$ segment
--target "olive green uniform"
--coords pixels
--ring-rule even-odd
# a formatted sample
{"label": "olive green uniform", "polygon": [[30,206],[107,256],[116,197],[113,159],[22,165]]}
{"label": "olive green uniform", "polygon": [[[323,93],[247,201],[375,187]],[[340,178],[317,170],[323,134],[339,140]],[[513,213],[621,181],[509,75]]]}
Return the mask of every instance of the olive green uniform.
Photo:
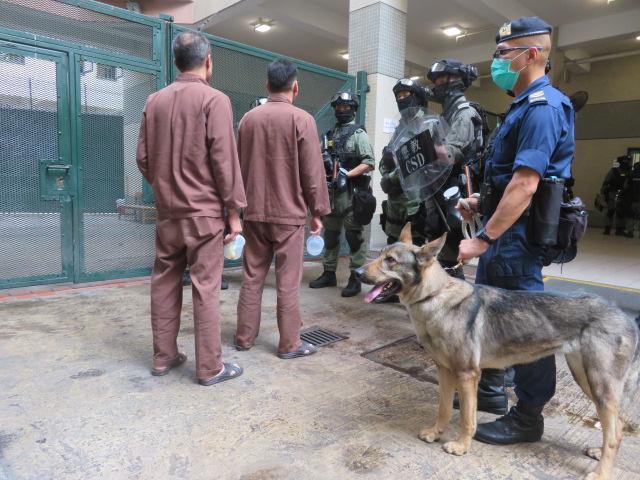
{"label": "olive green uniform", "polygon": [[[333,190],[329,191],[332,212],[323,218],[325,249],[323,264],[324,270],[328,272],[336,272],[340,247],[340,233],[344,226],[345,236],[350,248],[350,256],[349,269],[354,270],[364,265],[368,248],[364,241],[364,227],[354,222],[352,207],[351,187],[348,191],[338,193]],[[375,167],[374,153],[368,136],[364,129],[358,128],[345,143],[344,154],[355,154],[357,162],[350,170],[361,164],[365,164]],[[342,131],[350,125],[355,124],[355,120],[343,125],[336,124],[333,131],[334,143],[341,135]]]}
{"label": "olive green uniform", "polygon": [[[419,211],[421,200],[416,198],[409,199],[403,192],[397,195],[389,194],[385,203],[383,201],[383,229],[388,238],[388,244],[393,243],[397,241],[403,228],[407,222],[409,217],[414,215]],[[396,164],[392,169],[388,169],[381,160],[379,167],[380,175],[388,175],[391,181],[399,191],[401,190],[400,175],[399,169]],[[425,239],[421,232],[416,231],[412,231],[413,240],[415,244],[419,245],[423,244]],[[393,135],[390,144],[394,141],[396,136],[402,129],[407,122],[402,117],[400,122]],[[413,122],[420,117],[424,115],[424,111],[420,109],[411,118],[408,122]],[[407,137],[415,136],[408,132]]]}
{"label": "olive green uniform", "polygon": [[[445,146],[456,162],[449,178],[441,190],[442,192],[452,186],[459,186],[458,177],[461,173],[464,173],[463,164],[470,154],[475,153],[477,149],[483,145],[483,141],[480,128],[482,120],[476,109],[472,107],[464,96],[460,96],[454,99],[449,99],[444,102],[442,115],[449,126],[449,130],[445,138]],[[447,240],[438,258],[444,264],[449,266],[457,263],[459,244],[463,238],[462,231],[458,228],[451,231],[447,236]],[[462,196],[466,196],[466,192],[461,191]]]}

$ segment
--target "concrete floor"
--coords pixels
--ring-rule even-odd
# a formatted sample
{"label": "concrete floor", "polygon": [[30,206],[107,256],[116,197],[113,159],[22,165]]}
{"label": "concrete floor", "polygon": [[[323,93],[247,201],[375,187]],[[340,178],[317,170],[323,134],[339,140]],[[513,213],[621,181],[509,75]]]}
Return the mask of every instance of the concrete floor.
{"label": "concrete floor", "polygon": [[[595,463],[580,453],[585,446],[600,445],[601,432],[593,426],[593,409],[572,382],[564,366],[559,373],[558,394],[548,408],[543,441],[529,445],[494,447],[475,442],[466,457],[454,457],[443,452],[439,444],[426,444],[417,439],[419,428],[436,420],[437,386],[376,362],[362,354],[413,335],[405,309],[398,305],[365,305],[360,297],[342,300],[338,289],[310,290],[305,284],[321,272],[319,264],[307,264],[301,292],[305,326],[320,325],[350,337],[323,349],[313,357],[286,362],[274,356],[276,341],[274,276],[265,289],[262,330],[256,346],[250,352],[236,352],[232,347],[240,272],[228,273],[231,289],[222,293],[224,359],[241,363],[246,369],[242,378],[209,388],[195,384],[191,294],[185,289],[185,310],[179,344],[190,360],[164,378],[150,377],[151,339],[149,320],[148,285],[97,289],[28,301],[0,302],[0,479],[187,479],[255,480],[320,479],[580,479]],[[614,475],[619,479],[640,479],[640,437],[636,431],[624,436]],[[444,439],[456,434],[458,414]],[[414,346],[407,342],[407,358],[416,358]],[[488,414],[479,414],[480,422],[494,417]],[[396,344],[395,356],[403,357]]]}

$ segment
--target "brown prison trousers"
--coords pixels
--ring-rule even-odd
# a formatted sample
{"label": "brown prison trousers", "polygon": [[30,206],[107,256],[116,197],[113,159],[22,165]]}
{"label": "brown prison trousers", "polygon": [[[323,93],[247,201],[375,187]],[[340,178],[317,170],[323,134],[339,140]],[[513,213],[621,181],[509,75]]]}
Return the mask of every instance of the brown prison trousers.
{"label": "brown prison trousers", "polygon": [[276,257],[275,268],[277,292],[277,320],[280,336],[278,353],[294,352],[301,344],[299,333],[302,324],[299,305],[299,290],[303,269],[304,225],[290,225],[251,221],[245,221],[243,225],[243,233],[246,239],[246,243],[243,255],[243,280],[238,303],[236,343],[246,347],[252,346],[258,334],[260,325],[262,296],[264,285],[274,253]]}
{"label": "brown prison trousers", "polygon": [[165,368],[178,354],[177,337],[180,326],[180,317],[182,305],[182,276],[188,262],[192,281],[193,312],[195,336],[196,376],[200,379],[208,379],[222,370],[219,300],[221,277],[223,265],[222,242],[225,224],[223,218],[205,217],[191,217],[191,218],[158,220],[156,232],[156,257],[151,280],[151,315],[154,353],[153,366],[157,369]]}

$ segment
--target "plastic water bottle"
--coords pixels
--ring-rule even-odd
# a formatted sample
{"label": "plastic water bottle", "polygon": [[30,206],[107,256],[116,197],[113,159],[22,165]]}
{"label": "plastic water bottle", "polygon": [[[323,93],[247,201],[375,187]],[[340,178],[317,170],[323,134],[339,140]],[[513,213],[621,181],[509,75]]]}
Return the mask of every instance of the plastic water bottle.
{"label": "plastic water bottle", "polygon": [[246,242],[245,238],[240,234],[236,236],[235,240],[225,245],[224,250],[224,257],[229,260],[237,260],[241,258],[244,246]]}
{"label": "plastic water bottle", "polygon": [[306,244],[306,248],[308,253],[313,256],[317,256],[321,254],[324,247],[324,240],[322,236],[316,235],[312,235],[307,238]]}

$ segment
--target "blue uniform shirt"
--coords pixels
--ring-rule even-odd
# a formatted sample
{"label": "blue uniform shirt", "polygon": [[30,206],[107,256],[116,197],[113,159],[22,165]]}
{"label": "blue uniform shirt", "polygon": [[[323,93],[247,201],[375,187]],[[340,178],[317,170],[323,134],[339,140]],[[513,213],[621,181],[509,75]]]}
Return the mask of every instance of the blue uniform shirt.
{"label": "blue uniform shirt", "polygon": [[[569,98],[551,85],[548,77],[544,76],[535,81],[513,101],[502,124],[489,147],[484,175],[490,177],[496,191],[503,192],[517,168],[526,167],[537,172],[541,178],[554,177],[568,179],[571,175],[571,163],[574,153],[574,113]],[[477,276],[477,282],[511,289],[542,290],[542,250],[528,243],[526,236],[527,217],[523,215],[481,256]]]}

